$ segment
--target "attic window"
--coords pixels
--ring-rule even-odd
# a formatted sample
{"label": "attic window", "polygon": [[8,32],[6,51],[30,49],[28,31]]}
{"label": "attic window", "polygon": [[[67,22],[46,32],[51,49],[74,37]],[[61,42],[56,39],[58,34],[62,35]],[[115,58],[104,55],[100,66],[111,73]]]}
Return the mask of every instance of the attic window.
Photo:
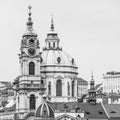
{"label": "attic window", "polygon": [[80,118],[80,115],[76,116],[79,118]]}
{"label": "attic window", "polygon": [[64,103],[64,108],[68,108],[69,107],[65,104]]}
{"label": "attic window", "polygon": [[80,110],[80,107],[77,107],[76,109],[77,111]]}
{"label": "attic window", "polygon": [[86,114],[90,114],[90,112],[86,111],[85,112]]}
{"label": "attic window", "polygon": [[103,112],[102,111],[98,111],[99,114],[103,114]]}
{"label": "attic window", "polygon": [[115,111],[111,111],[110,113],[117,113]]}
{"label": "attic window", "polygon": [[48,111],[44,110],[44,114],[48,113],[46,112]]}

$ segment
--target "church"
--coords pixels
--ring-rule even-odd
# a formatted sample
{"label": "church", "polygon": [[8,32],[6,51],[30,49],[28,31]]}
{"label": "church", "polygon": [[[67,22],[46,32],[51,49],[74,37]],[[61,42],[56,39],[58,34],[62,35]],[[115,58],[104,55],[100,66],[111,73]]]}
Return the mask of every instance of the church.
{"label": "church", "polygon": [[70,120],[83,119],[94,118],[93,114],[100,118],[105,120],[109,118],[108,117],[104,109],[102,104],[96,104],[95,97],[95,92],[92,90],[90,94],[91,98],[90,100],[92,104],[88,103],[79,103],[77,100],[77,91],[78,67],[77,67],[74,59],[70,55],[63,51],[59,44],[60,44],[60,40],[57,33],[55,32],[54,28],[53,17],[51,20],[50,31],[51,32],[47,33],[47,37],[45,40],[45,47],[40,52],[40,45],[38,37],[33,28],[33,23],[31,15],[31,6],[29,6],[29,14],[28,20],[26,24],[26,30],[22,37],[20,48],[19,60],[20,68],[20,74],[13,83],[14,96],[12,102],[7,105],[6,107],[0,108],[0,120],[48,120]]}

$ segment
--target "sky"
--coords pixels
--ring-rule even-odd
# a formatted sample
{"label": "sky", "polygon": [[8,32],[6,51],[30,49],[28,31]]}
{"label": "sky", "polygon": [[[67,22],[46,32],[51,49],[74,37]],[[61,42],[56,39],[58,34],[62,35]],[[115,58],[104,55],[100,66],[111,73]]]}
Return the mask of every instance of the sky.
{"label": "sky", "polygon": [[64,51],[74,58],[78,67],[79,76],[88,81],[90,81],[91,77],[91,69],[94,75],[94,79],[97,83],[102,82],[102,78],[105,73],[109,71],[120,71],[120,12],[120,0],[18,0],[0,0],[0,59],[0,81],[12,81],[19,75],[19,71],[20,67],[18,54],[20,53],[20,44],[22,36],[25,32],[26,28],[26,24],[28,17],[28,6],[31,5],[32,7],[32,16],[34,31],[38,34],[41,48],[41,51],[45,44],[46,34],[50,31],[51,14],[54,18],[55,31],[57,32],[60,39],[60,47],[61,45]]}

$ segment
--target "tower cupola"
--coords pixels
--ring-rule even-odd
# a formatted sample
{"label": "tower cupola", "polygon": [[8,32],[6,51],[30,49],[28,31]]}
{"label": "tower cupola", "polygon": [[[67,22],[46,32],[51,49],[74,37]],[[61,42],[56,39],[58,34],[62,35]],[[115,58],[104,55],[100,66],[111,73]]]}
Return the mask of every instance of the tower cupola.
{"label": "tower cupola", "polygon": [[92,74],[91,77],[90,86],[89,95],[88,102],[91,103],[96,104],[96,91],[94,85],[95,83],[93,77],[93,73],[90,74]]}
{"label": "tower cupola", "polygon": [[23,37],[28,36],[32,36],[30,35],[35,36],[37,37],[37,35],[34,31],[33,28],[33,24],[31,15],[32,15],[31,11],[32,7],[30,6],[28,7],[29,11],[28,15],[29,15],[27,23],[26,22],[27,27],[25,32],[23,36]]}
{"label": "tower cupola", "polygon": [[59,46],[59,41],[60,41],[57,34],[54,29],[53,17],[52,16],[51,21],[50,31],[47,35],[47,37],[45,41],[46,43],[46,48],[45,46],[44,50],[57,50],[55,49],[61,50],[61,48]]}

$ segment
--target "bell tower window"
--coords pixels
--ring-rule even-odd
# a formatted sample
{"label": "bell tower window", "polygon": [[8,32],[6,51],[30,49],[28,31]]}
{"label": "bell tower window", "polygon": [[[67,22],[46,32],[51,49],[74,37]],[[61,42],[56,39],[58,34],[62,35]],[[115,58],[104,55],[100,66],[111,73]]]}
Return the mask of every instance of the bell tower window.
{"label": "bell tower window", "polygon": [[33,109],[35,109],[36,102],[35,95],[31,94],[33,95],[30,95],[30,110]]}
{"label": "bell tower window", "polygon": [[35,66],[34,62],[30,62],[29,65],[29,75],[35,75]]}
{"label": "bell tower window", "polygon": [[57,80],[56,87],[56,96],[62,96],[62,84],[61,80]]}

